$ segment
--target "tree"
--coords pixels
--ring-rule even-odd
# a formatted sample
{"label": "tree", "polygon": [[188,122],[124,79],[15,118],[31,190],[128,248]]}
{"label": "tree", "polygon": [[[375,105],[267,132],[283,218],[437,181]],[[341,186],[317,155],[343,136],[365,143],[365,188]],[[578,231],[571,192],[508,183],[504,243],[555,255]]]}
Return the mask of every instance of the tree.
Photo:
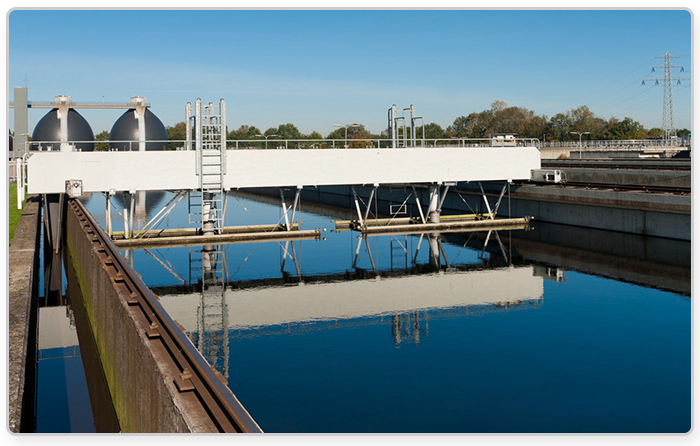
{"label": "tree", "polygon": [[606,121],[598,117],[586,106],[582,106],[571,110],[568,114],[570,119],[571,131],[582,132],[590,132],[590,139],[601,139],[608,124]]}
{"label": "tree", "polygon": [[604,139],[609,140],[619,140],[640,139],[644,139],[646,133],[643,127],[639,122],[635,121],[628,117],[625,117],[622,121],[618,121],[614,118],[611,118],[611,122],[603,136]]}
{"label": "tree", "polygon": [[302,139],[302,134],[297,128],[297,127],[290,123],[280,125],[277,129],[268,129],[268,130],[273,130],[272,134],[277,134],[279,139]]}
{"label": "tree", "polygon": [[558,113],[550,119],[550,128],[554,139],[560,141],[571,140],[571,136],[569,133],[571,130],[571,122],[570,117],[566,114],[562,113]]}
{"label": "tree", "polygon": [[227,139],[232,140],[251,140],[255,139],[256,135],[261,134],[261,131],[254,126],[242,125],[236,130],[230,131],[227,136]]}
{"label": "tree", "polygon": [[491,105],[491,112],[494,113],[494,114],[504,110],[509,107],[509,105],[506,101],[500,100],[495,100]]}
{"label": "tree", "polygon": [[176,142],[170,142],[168,146],[169,150],[174,150],[179,147],[183,147],[184,145],[182,141],[185,141],[187,137],[186,134],[186,126],[185,122],[179,122],[174,126],[170,126],[166,127],[166,131],[168,136],[168,140]]}
{"label": "tree", "polygon": [[691,131],[687,129],[684,128],[684,129],[677,130],[677,136],[683,138],[689,138],[691,135]]}
{"label": "tree", "polygon": [[518,107],[506,107],[494,112],[491,127],[493,131],[489,133],[514,133],[520,136],[524,136],[528,121],[534,117],[534,112]]}
{"label": "tree", "polygon": [[423,137],[423,132],[424,130],[424,135],[426,139],[441,139],[445,138],[445,131],[442,127],[435,123],[429,123],[424,126],[424,129],[422,126],[417,128],[417,137]]}
{"label": "tree", "polygon": [[[96,135],[95,136],[95,140],[98,141],[109,141],[110,136],[109,132],[105,130]],[[96,143],[94,147],[95,152],[96,151],[109,151],[109,143],[103,143],[105,142],[101,143]]]}
{"label": "tree", "polygon": [[664,133],[663,129],[659,128],[653,128],[649,130],[647,134],[647,138],[657,139],[658,138],[662,138],[664,134]]}

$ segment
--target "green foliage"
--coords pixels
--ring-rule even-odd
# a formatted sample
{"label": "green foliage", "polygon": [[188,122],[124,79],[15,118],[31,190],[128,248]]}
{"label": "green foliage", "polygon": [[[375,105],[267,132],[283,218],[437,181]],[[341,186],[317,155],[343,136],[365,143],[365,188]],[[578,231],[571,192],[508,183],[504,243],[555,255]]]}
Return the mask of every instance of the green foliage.
{"label": "green foliage", "polygon": [[174,150],[185,145],[182,141],[186,140],[186,126],[185,122],[179,122],[174,126],[170,126],[166,127],[167,136],[169,141],[175,141],[168,144],[168,150]]}
{"label": "green foliage", "polygon": [[[95,140],[98,141],[109,141],[110,135],[111,134],[107,131],[103,131],[96,135],[95,136]],[[96,142],[94,151],[109,151],[109,143],[107,142],[103,142],[101,143],[97,143]]]}
{"label": "green foliage", "polygon": [[[446,138],[445,131],[442,127],[435,123],[430,123],[425,125],[424,134],[426,139],[441,139]],[[418,137],[423,137],[423,127],[417,128],[417,133]]]}
{"label": "green foliage", "polygon": [[691,135],[691,131],[687,129],[681,129],[677,131],[677,136],[683,138],[689,138]]}
{"label": "green foliage", "polygon": [[[588,132],[584,139],[641,139],[647,137],[655,137],[661,129],[652,129],[647,132],[641,124],[627,117],[621,121],[614,117],[607,120],[597,117],[588,106],[580,106],[565,112],[558,113],[550,118],[521,107],[510,106],[506,101],[495,100],[489,109],[457,117],[451,125],[444,129],[434,122],[417,128],[417,137],[421,138],[425,129],[425,139],[474,138],[488,138],[491,133],[515,133],[521,138],[536,138],[547,141],[578,141],[579,136],[570,132]],[[268,144],[275,148],[274,140],[324,139],[319,132],[314,131],[307,135],[302,134],[292,122],[268,128],[264,133],[254,126],[243,125],[227,134],[227,140],[257,140],[251,143],[246,143],[246,147],[265,147],[265,138],[261,135],[268,136]],[[369,143],[351,140],[388,138],[388,132],[384,130],[378,135],[371,134],[363,125],[347,128],[348,147],[360,147]],[[185,123],[179,123],[172,127],[168,127],[168,139],[185,140]],[[346,137],[346,127],[338,127],[331,132],[324,138],[344,141]],[[678,130],[678,137],[687,137],[691,134],[688,129]],[[310,147],[309,143],[292,143],[288,147]]]}
{"label": "green foliage", "polygon": [[664,133],[663,129],[659,128],[653,128],[649,130],[647,134],[647,138],[659,138],[663,137]]}
{"label": "green foliage", "polygon": [[9,213],[8,217],[9,225],[9,241],[8,245],[11,245],[14,234],[20,218],[22,214],[22,210],[17,209],[17,184],[9,184]]}
{"label": "green foliage", "polygon": [[646,132],[643,127],[639,122],[635,121],[628,117],[626,117],[621,121],[614,120],[616,121],[607,127],[602,139],[611,140],[645,139]]}

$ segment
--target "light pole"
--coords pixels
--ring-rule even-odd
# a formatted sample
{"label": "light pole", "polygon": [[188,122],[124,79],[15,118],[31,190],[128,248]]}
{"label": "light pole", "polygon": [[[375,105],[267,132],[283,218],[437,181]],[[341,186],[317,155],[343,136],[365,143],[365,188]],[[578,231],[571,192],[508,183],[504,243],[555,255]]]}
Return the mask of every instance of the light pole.
{"label": "light pole", "polygon": [[590,134],[590,132],[574,132],[572,131],[569,133],[574,134],[578,134],[579,136],[579,140],[580,144],[579,145],[580,149],[579,153],[580,157],[581,160],[582,158],[582,135],[586,134]]}
{"label": "light pole", "polygon": [[333,124],[333,126],[341,128],[345,127],[345,136],[344,147],[347,148],[348,148],[347,141],[347,131],[348,127],[358,127],[361,125],[357,124],[349,124],[344,126],[336,124]]}
{"label": "light pole", "polygon": [[257,134],[256,137],[264,137],[265,139],[265,149],[269,148],[268,147],[267,143],[267,139],[270,137],[274,137],[279,136],[275,134],[269,135],[267,135]]}

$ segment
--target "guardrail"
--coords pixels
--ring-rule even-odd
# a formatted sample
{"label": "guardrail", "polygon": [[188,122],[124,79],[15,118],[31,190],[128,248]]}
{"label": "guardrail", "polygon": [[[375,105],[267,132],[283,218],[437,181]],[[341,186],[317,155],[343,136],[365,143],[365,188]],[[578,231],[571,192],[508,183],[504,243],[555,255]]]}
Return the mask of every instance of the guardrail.
{"label": "guardrail", "polygon": [[[278,149],[330,149],[345,148],[349,149],[360,148],[391,148],[392,139],[271,139],[265,140],[254,139],[250,140],[226,140],[228,150],[263,149],[273,150]],[[449,139],[434,139],[416,140],[415,148],[459,147],[464,148],[507,147],[540,147],[540,140],[533,138],[527,138],[504,141],[485,138],[451,138]],[[97,151],[101,150],[97,146],[102,145],[106,147],[102,151],[139,151],[141,142],[120,140],[118,141],[68,141],[63,143],[59,141],[30,141],[26,143],[26,148],[30,153],[37,152],[60,152],[62,144],[70,145],[70,151],[80,151],[80,145],[92,145]],[[194,141],[180,140],[149,140],[144,143],[150,145],[167,144],[169,150],[194,150]],[[404,144],[398,148],[412,148]]]}
{"label": "guardrail", "polygon": [[644,140],[607,140],[573,141],[556,141],[542,142],[541,147],[552,148],[565,148],[589,150],[604,150],[608,149],[623,150],[638,150],[656,147],[660,148],[665,147],[679,147],[683,145],[681,139],[667,141],[652,139],[646,139]]}

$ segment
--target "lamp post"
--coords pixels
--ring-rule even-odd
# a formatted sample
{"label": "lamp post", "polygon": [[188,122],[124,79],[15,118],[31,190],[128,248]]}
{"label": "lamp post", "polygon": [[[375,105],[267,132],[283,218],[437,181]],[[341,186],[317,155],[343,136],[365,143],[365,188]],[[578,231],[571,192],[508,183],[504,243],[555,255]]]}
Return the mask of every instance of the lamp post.
{"label": "lamp post", "polygon": [[574,134],[578,134],[579,136],[579,144],[580,152],[579,150],[580,159],[582,159],[582,135],[586,134],[590,134],[590,132],[574,132],[572,131],[569,133]]}
{"label": "lamp post", "polygon": [[348,127],[358,127],[361,125],[357,124],[349,124],[344,126],[336,124],[333,124],[333,126],[341,128],[345,128],[345,136],[344,147],[347,148],[348,148],[347,141],[347,131]]}
{"label": "lamp post", "polygon": [[268,148],[267,141],[269,137],[274,137],[279,136],[275,134],[269,135],[267,135],[257,134],[256,137],[264,137],[265,139],[265,149],[267,149]]}

